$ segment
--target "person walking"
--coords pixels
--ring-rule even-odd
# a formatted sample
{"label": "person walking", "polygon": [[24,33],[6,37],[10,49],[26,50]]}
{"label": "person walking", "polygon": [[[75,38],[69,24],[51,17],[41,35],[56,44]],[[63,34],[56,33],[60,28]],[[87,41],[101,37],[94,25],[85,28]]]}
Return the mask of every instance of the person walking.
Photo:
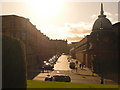
{"label": "person walking", "polygon": [[78,63],[77,59],[75,63],[78,64]]}
{"label": "person walking", "polygon": [[81,69],[82,64],[80,62],[79,67]]}
{"label": "person walking", "polygon": [[78,69],[77,65],[76,64],[75,69],[77,73]]}
{"label": "person walking", "polygon": [[75,69],[77,73],[78,70],[78,61],[76,59],[75,64],[76,64]]}
{"label": "person walking", "polygon": [[84,65],[85,64],[81,64],[81,69],[83,69]]}
{"label": "person walking", "polygon": [[104,84],[104,81],[102,77],[101,76],[100,83],[100,84]]}

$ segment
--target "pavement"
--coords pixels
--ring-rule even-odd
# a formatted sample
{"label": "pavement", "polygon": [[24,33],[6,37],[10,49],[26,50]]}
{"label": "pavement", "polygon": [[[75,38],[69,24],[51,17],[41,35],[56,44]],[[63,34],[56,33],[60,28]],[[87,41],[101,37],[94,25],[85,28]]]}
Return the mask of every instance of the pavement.
{"label": "pavement", "polygon": [[[89,83],[89,79],[90,81],[90,83],[96,83],[96,82],[100,84],[100,79],[101,77],[95,73],[92,72],[89,68],[85,67],[82,69],[78,66],[78,69],[76,73],[77,74],[84,78],[86,78]],[[117,85],[119,83],[117,83],[112,80],[108,79],[104,79],[104,84],[113,84]],[[73,63],[74,62],[77,60],[75,59],[73,59]],[[78,62],[78,65],[81,64],[77,59]]]}

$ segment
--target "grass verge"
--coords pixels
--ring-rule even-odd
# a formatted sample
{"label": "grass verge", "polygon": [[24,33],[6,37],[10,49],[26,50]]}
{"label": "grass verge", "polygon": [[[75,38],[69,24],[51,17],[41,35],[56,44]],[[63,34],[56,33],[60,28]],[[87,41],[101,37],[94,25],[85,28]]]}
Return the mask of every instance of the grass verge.
{"label": "grass verge", "polygon": [[81,83],[74,83],[62,82],[58,82],[44,81],[31,80],[27,80],[27,88],[117,88],[120,86],[116,85],[108,85],[102,84],[104,85],[100,84],[95,84],[89,83],[91,84]]}

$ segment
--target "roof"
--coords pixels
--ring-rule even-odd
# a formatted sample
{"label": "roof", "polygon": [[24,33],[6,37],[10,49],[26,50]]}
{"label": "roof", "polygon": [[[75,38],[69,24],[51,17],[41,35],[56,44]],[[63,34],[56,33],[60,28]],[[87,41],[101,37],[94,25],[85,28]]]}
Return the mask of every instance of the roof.
{"label": "roof", "polygon": [[106,15],[104,15],[103,6],[103,4],[101,4],[101,8],[100,15],[99,15],[97,20],[95,22],[93,26],[93,27],[92,31],[101,30],[112,30],[112,24],[110,20],[106,18]]}

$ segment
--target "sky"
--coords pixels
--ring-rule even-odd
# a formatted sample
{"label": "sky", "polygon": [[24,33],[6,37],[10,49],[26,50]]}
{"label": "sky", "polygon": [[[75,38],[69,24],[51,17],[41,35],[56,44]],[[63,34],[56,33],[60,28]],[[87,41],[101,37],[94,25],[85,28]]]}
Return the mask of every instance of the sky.
{"label": "sky", "polygon": [[[100,13],[100,6],[101,2],[87,2],[71,1],[57,0],[28,0],[30,1],[22,2],[0,2],[0,6],[1,12],[0,10],[0,15],[16,15],[24,17],[29,19],[32,24],[36,25],[36,28],[46,35],[51,39],[59,39],[68,40],[68,43],[73,42],[79,41],[87,35],[89,35],[92,30],[92,27],[95,21]],[[104,8],[104,14],[108,16],[107,17],[112,23],[113,24],[117,22],[118,22],[118,2],[103,2]]]}

